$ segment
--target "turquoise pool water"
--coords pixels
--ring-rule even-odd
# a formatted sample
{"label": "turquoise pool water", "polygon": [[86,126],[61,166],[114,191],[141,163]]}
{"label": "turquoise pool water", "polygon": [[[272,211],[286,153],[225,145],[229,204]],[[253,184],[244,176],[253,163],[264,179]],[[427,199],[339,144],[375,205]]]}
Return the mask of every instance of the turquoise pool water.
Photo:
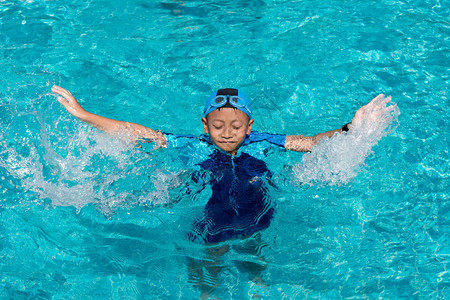
{"label": "turquoise pool water", "polygon": [[[350,134],[322,142],[310,154],[270,151],[261,156],[274,173],[277,188],[269,190],[277,207],[271,226],[261,233],[257,256],[242,250],[245,240],[229,241],[230,251],[215,262],[220,271],[215,296],[222,299],[250,299],[258,294],[265,299],[445,299],[450,293],[449,256],[449,94],[449,9],[445,1],[130,1],[0,1],[0,274],[1,299],[189,299],[201,296],[189,271],[189,261],[209,258],[203,246],[188,241],[186,233],[210,195],[208,188],[195,196],[186,195],[185,184],[190,181],[190,168],[182,160],[193,155],[181,149],[154,150],[150,147],[139,148],[82,124],[64,111],[49,90],[54,83],[69,89],[89,111],[113,118],[130,121],[167,132],[202,134],[200,119],[204,101],[211,91],[219,87],[240,87],[253,99],[255,130],[291,134],[312,134],[339,127],[350,121],[355,111],[379,93],[392,94],[394,111],[368,136]],[[240,265],[262,259],[266,265],[261,274],[265,286],[254,285]]]}

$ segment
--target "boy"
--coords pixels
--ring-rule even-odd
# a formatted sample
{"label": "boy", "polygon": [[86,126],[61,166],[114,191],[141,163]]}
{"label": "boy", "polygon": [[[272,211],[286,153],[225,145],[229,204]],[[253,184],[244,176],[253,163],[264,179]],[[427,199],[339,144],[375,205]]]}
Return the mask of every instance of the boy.
{"label": "boy", "polygon": [[[302,135],[283,135],[252,132],[253,121],[250,100],[242,91],[235,89],[220,89],[211,94],[206,103],[201,120],[205,134],[199,137],[189,136],[179,136],[160,132],[138,124],[114,120],[87,112],[67,90],[53,85],[52,91],[60,96],[58,100],[70,114],[108,133],[126,133],[132,140],[147,139],[154,141],[158,146],[163,148],[177,143],[178,139],[195,138],[212,148],[208,159],[199,164],[204,173],[194,173],[193,181],[211,184],[212,194],[205,207],[203,216],[195,222],[190,234],[190,240],[203,240],[206,244],[213,245],[234,238],[247,238],[268,227],[274,211],[266,194],[265,182],[270,181],[271,173],[264,162],[242,151],[249,144],[264,141],[276,146],[295,151],[309,151],[324,137],[331,137],[336,133],[347,131],[353,126],[358,127],[364,122],[376,122],[378,117],[387,109],[386,105],[391,99],[380,95],[357,111],[351,122],[338,129],[320,133],[311,137]],[[189,266],[190,274],[202,292],[202,297],[207,297],[217,286],[217,275],[221,269],[216,259],[228,251],[228,245],[208,248],[211,257],[199,263],[192,261]],[[243,267],[253,276],[252,281],[258,284],[263,284],[260,274],[265,267],[259,264],[246,262]],[[248,250],[257,256],[258,245],[252,245]],[[209,283],[203,274],[204,268],[209,274]],[[257,235],[254,240],[248,239],[247,244],[253,243],[258,239]]]}
{"label": "boy", "polygon": [[[259,133],[251,131],[253,123],[250,99],[242,91],[235,89],[220,89],[211,94],[206,103],[201,120],[205,134],[198,138],[204,142],[212,146],[214,150],[208,159],[200,164],[201,169],[206,170],[209,175],[213,193],[206,206],[204,217],[195,224],[191,239],[199,238],[208,243],[217,243],[235,237],[246,237],[269,226],[273,211],[268,202],[262,182],[266,179],[270,180],[271,174],[264,162],[240,150],[250,143],[265,141],[288,150],[309,152],[323,137],[331,137],[336,133],[347,131],[353,126],[359,127],[364,121],[376,122],[379,115],[387,109],[386,104],[392,99],[381,94],[357,111],[351,122],[338,129],[320,133],[310,137],[303,135],[283,135]],[[60,96],[58,100],[66,109],[69,113],[81,120],[99,129],[111,134],[125,132],[132,140],[147,139],[154,141],[157,145],[164,148],[181,137],[174,135],[160,132],[138,124],[114,120],[90,113],[83,109],[70,92],[58,86],[53,86],[52,91]],[[199,183],[204,181],[200,175],[192,178]]]}

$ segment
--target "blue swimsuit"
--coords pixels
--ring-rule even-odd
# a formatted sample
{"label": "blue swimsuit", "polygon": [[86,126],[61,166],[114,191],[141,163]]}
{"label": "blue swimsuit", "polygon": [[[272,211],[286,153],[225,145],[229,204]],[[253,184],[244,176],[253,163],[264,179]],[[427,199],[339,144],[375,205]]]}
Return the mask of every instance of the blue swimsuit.
{"label": "blue swimsuit", "polygon": [[[199,239],[209,243],[216,243],[233,238],[249,236],[268,227],[274,211],[267,193],[266,183],[271,180],[272,174],[268,169],[265,162],[241,151],[233,156],[213,146],[213,151],[206,160],[198,164],[203,173],[199,172],[194,173],[193,180],[198,183],[202,182],[202,174],[209,173],[209,181],[205,183],[212,185],[212,194],[205,207],[203,216],[193,224],[193,228],[189,236],[191,240]],[[285,136],[253,132],[245,140],[243,146],[253,143],[265,141],[271,144],[284,148]],[[201,136],[200,140],[212,145],[207,136]],[[169,143],[175,136],[166,134]],[[176,136],[186,138],[193,138],[190,136]]]}
{"label": "blue swimsuit", "polygon": [[212,195],[205,207],[204,212],[204,216],[194,224],[191,239],[202,238],[205,242],[212,243],[220,242],[235,237],[248,236],[258,231],[268,227],[274,211],[266,194],[266,190],[263,184],[263,180],[270,179],[271,174],[264,162],[253,157],[246,153],[241,152],[239,157],[229,155],[219,150],[215,150],[206,161],[200,164],[201,168],[211,173],[211,179],[209,182],[212,188]]}

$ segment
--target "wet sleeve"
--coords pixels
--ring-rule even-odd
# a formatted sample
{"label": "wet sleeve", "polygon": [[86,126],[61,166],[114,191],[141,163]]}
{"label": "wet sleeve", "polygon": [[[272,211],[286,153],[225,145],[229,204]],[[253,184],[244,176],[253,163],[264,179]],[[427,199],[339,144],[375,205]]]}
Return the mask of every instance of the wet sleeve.
{"label": "wet sleeve", "polygon": [[193,140],[198,139],[198,137],[194,135],[183,135],[168,133],[163,132],[163,134],[166,140],[167,146],[169,148],[176,148],[181,147],[193,141]]}
{"label": "wet sleeve", "polygon": [[247,140],[249,144],[252,143],[265,141],[277,146],[284,148],[285,147],[286,135],[282,134],[261,133],[253,130]]}
{"label": "wet sleeve", "polygon": [[191,177],[191,180],[196,183],[196,184],[204,187],[206,185],[207,181],[207,177],[205,172],[200,171],[196,170],[198,171],[194,171]]}

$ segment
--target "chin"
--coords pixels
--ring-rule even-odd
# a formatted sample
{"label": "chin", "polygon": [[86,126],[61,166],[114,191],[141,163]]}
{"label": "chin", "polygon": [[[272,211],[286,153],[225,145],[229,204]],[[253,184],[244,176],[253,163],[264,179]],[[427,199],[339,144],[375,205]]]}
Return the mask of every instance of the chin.
{"label": "chin", "polygon": [[238,148],[233,146],[228,146],[230,147],[218,147],[222,150],[228,152],[233,152],[237,151]]}

